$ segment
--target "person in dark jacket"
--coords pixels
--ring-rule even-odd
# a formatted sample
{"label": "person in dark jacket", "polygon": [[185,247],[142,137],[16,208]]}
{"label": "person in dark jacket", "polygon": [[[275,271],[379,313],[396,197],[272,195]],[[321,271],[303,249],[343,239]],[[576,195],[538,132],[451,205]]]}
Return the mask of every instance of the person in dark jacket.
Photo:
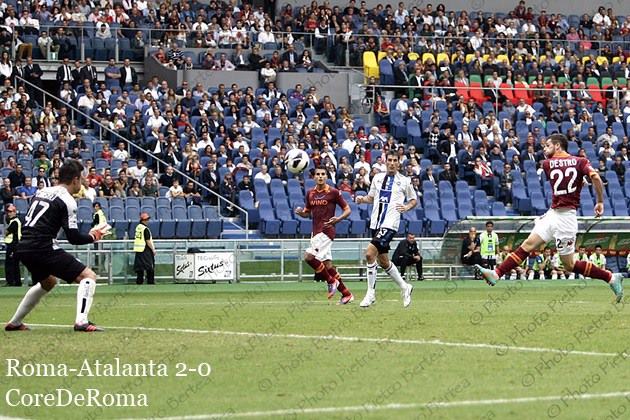
{"label": "person in dark jacket", "polygon": [[6,208],[6,218],[7,226],[4,240],[6,248],[5,269],[5,276],[8,286],[20,287],[22,285],[18,258],[15,254],[19,241],[21,238],[21,222],[17,215],[17,210],[14,204],[9,204]]}
{"label": "person in dark jacket", "polygon": [[461,260],[462,264],[466,265],[470,265],[481,264],[480,243],[479,238],[477,234],[476,228],[472,227],[469,230],[469,234],[464,239],[462,243],[461,254]]}
{"label": "person in dark jacket", "polygon": [[424,281],[422,263],[423,265],[423,259],[418,249],[414,234],[408,232],[406,240],[400,241],[392,257],[392,261],[399,269],[401,276],[405,275],[406,268],[410,265],[415,265],[419,281]]}
{"label": "person in dark jacket", "polygon": [[135,259],[134,260],[134,270],[137,274],[136,284],[140,285],[144,283],[144,271],[147,275],[147,284],[155,284],[154,277],[155,258],[156,252],[151,233],[148,227],[150,216],[148,213],[144,212],[140,216],[140,222],[137,226],[135,231],[134,246]]}

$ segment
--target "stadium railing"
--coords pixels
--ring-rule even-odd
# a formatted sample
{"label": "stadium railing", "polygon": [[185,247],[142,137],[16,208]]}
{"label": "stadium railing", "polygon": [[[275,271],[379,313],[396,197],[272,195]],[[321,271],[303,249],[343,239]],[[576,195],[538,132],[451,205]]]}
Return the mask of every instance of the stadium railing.
{"label": "stadium railing", "polygon": [[[108,127],[103,126],[99,121],[83,111],[60,98],[20,77],[16,75],[15,83],[23,83],[42,95],[44,105],[47,102],[45,98],[49,97],[53,99],[70,110],[72,119],[74,122],[77,115],[80,115],[88,121],[92,122],[93,126],[98,128],[98,137],[102,142],[104,133],[114,136],[118,141],[123,141],[127,145],[129,152],[133,149],[149,156],[156,162],[166,167],[170,165],[155,154],[142,148]],[[241,230],[244,230],[246,238],[249,238],[249,214],[246,210],[213,191],[206,186],[187,174],[173,166],[174,171],[188,181],[192,181],[195,185],[213,196],[217,199],[217,210],[220,215],[221,202],[238,210],[243,217],[245,227],[241,227],[236,224],[233,225]],[[156,175],[160,176],[159,165],[157,165]]]}
{"label": "stadium railing", "polygon": [[[608,259],[608,268],[621,271],[626,264],[626,256],[630,250],[630,219],[626,217],[578,217],[579,228],[576,244],[576,249],[580,246],[585,246],[588,251],[592,251],[596,245],[601,245]],[[485,223],[490,220],[494,222],[494,231],[499,235],[500,248],[507,246],[513,251],[528,236],[534,225],[536,217],[521,216],[503,217],[486,217],[470,216],[451,225],[445,234],[441,246],[440,256],[455,255],[459,258],[463,238],[467,235],[470,227],[475,227],[479,233],[485,231]],[[556,248],[553,240],[546,245],[552,248]]]}
{"label": "stadium railing", "polygon": [[[201,252],[232,252],[235,268],[235,282],[286,282],[313,281],[313,271],[303,260],[304,251],[309,247],[309,239],[292,239],[270,240],[257,239],[243,240],[197,240],[154,240],[157,249],[156,262],[156,279],[160,282],[174,282],[175,262],[176,255],[195,250]],[[90,246],[72,246],[66,241],[59,241],[60,245],[85,263],[91,266],[97,274],[99,282],[105,284],[135,283],[133,244],[131,240],[101,241],[100,250]],[[371,238],[338,238],[333,243],[333,262],[339,269],[343,279],[351,281],[363,281],[365,277],[364,251]],[[461,266],[453,263],[453,257],[440,254],[442,240],[438,238],[417,238],[418,244],[424,259],[424,277],[430,279],[462,279]],[[409,266],[407,272],[408,278],[415,278],[415,267]],[[393,250],[403,238],[398,238],[391,243]],[[385,276],[383,270],[379,270],[379,276]],[[0,264],[1,273],[5,264]],[[4,253],[0,253],[0,258],[4,258]]]}
{"label": "stadium railing", "polygon": [[[146,47],[168,46],[167,41],[176,41],[180,47],[191,46],[192,35],[198,32],[191,29],[161,29],[141,27],[137,28],[125,28],[115,24],[110,24],[111,38],[108,38],[108,48],[114,56],[107,55],[108,51],[104,52],[107,57],[96,61],[103,61],[113,57],[117,62],[121,58],[132,58],[127,43],[128,37],[124,36],[120,31],[142,32]],[[614,52],[618,45],[627,51],[630,47],[630,41],[627,37],[615,35],[611,41],[587,38],[577,41],[524,37],[520,35],[512,38],[483,37],[484,46],[494,46],[497,41],[503,45],[508,42],[516,43],[520,41],[529,46],[533,40],[536,44],[535,57],[546,56],[539,44],[548,43],[562,46],[567,54],[576,53],[578,57],[591,56],[598,59],[605,47],[609,45]],[[414,34],[410,36],[406,33],[402,36],[390,35],[360,34],[354,32],[352,36],[355,40],[363,40],[374,37],[380,42],[381,38],[386,37],[393,40],[399,38],[405,41],[409,41],[412,48],[411,54],[418,54],[420,40],[425,39],[445,45],[451,42],[461,42],[466,44],[470,38],[468,35],[452,36],[433,34],[429,36]],[[78,32],[77,41],[80,52],[79,59],[84,60],[86,56],[85,51],[95,51],[87,40],[96,38],[94,34],[96,30],[91,22],[84,25],[73,25],[63,26],[63,29]],[[289,35],[296,40],[301,39],[313,47],[316,37],[314,32],[284,31],[272,31],[276,40],[274,49],[281,50],[287,48]],[[41,22],[39,31],[46,31],[50,33],[60,27],[51,22]],[[335,33],[330,31],[319,39],[326,39],[326,46],[335,45]],[[579,44],[583,42],[589,42],[597,44],[597,49],[579,51]],[[250,29],[247,33],[251,44],[257,44],[257,32]],[[438,51],[426,51],[434,56],[434,62]],[[620,57],[614,57],[609,64],[615,64]],[[185,34],[185,41],[177,36],[181,34]],[[352,41],[346,46],[353,46],[357,41]],[[346,57],[346,66],[350,66],[350,60]],[[385,53],[380,51],[378,57],[382,57]],[[449,51],[448,58],[452,58],[453,54]],[[218,43],[215,48],[223,48]],[[228,44],[223,44],[225,48],[230,48]],[[13,31],[13,37],[19,36]],[[33,48],[39,48],[34,43]],[[421,53],[419,59],[424,59]],[[16,45],[15,38],[12,45]]]}
{"label": "stadium railing", "polygon": [[[372,106],[375,102],[378,91],[387,91],[391,97],[394,91],[404,91],[406,96],[409,90],[408,100],[413,100],[412,91],[420,91],[424,97],[425,91],[436,90],[442,90],[445,94],[454,93],[459,96],[465,96],[466,100],[473,99],[478,103],[488,101],[494,103],[494,111],[497,116],[502,103],[499,99],[501,94],[509,101],[516,105],[521,98],[530,105],[537,100],[529,95],[539,92],[551,92],[550,99],[558,105],[563,105],[566,100],[566,92],[576,92],[572,101],[580,101],[576,94],[584,90],[590,94],[592,102],[606,101],[606,93],[610,92],[609,85],[602,87],[591,85],[584,88],[569,88],[561,87],[553,88],[533,86],[526,87],[504,86],[497,88],[483,85],[451,86],[420,86],[387,84],[365,83],[357,85],[364,91],[364,94]],[[484,94],[488,91],[494,91],[495,101],[490,101]],[[625,91],[620,90],[626,86],[619,85],[619,90],[625,94]],[[436,102],[445,99],[438,96]]]}

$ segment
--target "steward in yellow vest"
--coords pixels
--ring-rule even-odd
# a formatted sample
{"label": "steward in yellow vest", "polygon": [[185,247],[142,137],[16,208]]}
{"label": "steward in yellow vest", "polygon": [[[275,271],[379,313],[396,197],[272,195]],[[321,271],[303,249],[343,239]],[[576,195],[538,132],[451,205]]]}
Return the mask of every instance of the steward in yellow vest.
{"label": "steward in yellow vest", "polygon": [[20,287],[22,285],[21,280],[19,264],[19,261],[16,255],[16,251],[22,234],[22,227],[20,219],[17,216],[17,209],[13,204],[9,204],[6,209],[6,215],[7,225],[4,242],[6,247],[5,270],[5,276],[8,286]]}
{"label": "steward in yellow vest", "polygon": [[137,226],[135,232],[133,253],[135,253],[134,270],[137,274],[137,278],[136,283],[140,285],[144,283],[144,273],[146,270],[147,284],[155,284],[154,277],[154,269],[155,263],[154,258],[156,253],[148,223],[150,219],[150,215],[144,211],[140,216],[140,222]]}

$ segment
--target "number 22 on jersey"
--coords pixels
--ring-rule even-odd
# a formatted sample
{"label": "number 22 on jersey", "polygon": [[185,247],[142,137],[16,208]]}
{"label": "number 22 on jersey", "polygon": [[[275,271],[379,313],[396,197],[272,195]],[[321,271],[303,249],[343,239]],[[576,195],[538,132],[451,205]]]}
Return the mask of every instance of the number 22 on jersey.
{"label": "number 22 on jersey", "polygon": [[554,195],[564,195],[572,193],[576,191],[577,187],[575,184],[577,179],[578,172],[575,167],[569,167],[565,168],[558,168],[551,170],[550,175],[550,180],[553,187],[553,191]]}

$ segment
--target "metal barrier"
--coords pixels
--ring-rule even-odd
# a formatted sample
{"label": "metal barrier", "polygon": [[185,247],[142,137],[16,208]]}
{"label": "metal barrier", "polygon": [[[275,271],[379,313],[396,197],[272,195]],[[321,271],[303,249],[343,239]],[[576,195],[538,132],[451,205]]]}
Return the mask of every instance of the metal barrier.
{"label": "metal barrier", "polygon": [[[156,262],[156,281],[173,282],[175,254],[187,252],[191,248],[197,248],[202,251],[233,251],[236,266],[235,282],[276,281],[280,282],[309,280],[313,278],[313,270],[303,262],[303,255],[309,244],[309,239],[291,239],[267,240],[257,239],[255,240],[154,240],[157,249]],[[101,241],[95,245],[73,246],[63,240],[59,245],[95,270],[99,283],[116,284],[135,282],[135,274],[133,270],[134,253],[132,251],[134,241],[128,240]],[[333,262],[338,268],[344,280],[356,281],[365,279],[365,268],[364,251],[371,238],[338,238],[333,243]],[[424,278],[450,279],[461,276],[458,265],[452,264],[453,256],[443,256],[440,252],[442,246],[441,239],[429,238],[417,238],[418,246],[424,258]],[[4,270],[4,265],[0,260],[0,272]],[[414,267],[407,268],[410,273],[415,271]],[[394,249],[398,241],[394,241],[391,248]],[[28,279],[23,277],[24,283],[28,283]],[[379,269],[380,276],[385,274]],[[4,252],[0,256],[4,260]],[[24,275],[27,271],[22,269]]]}
{"label": "metal barrier", "polygon": [[[614,52],[618,45],[627,51],[630,47],[630,37],[616,35],[610,40],[584,38],[579,40],[567,40],[545,39],[540,37],[540,32],[530,37],[519,34],[514,37],[483,37],[483,47],[493,47],[497,42],[503,45],[507,42],[516,43],[520,41],[527,45],[534,42],[535,56],[545,55],[545,48],[541,47],[546,44],[561,45],[568,55],[573,54],[580,56],[599,56],[608,45]],[[420,41],[428,43],[433,42],[443,46],[459,42],[466,44],[470,37],[471,33],[464,33],[457,35],[441,35],[433,33],[429,36],[412,33],[381,35],[352,33],[352,41],[346,43],[345,53],[349,56],[350,48],[357,44],[360,38],[362,44],[369,38],[376,38],[379,45],[383,39],[406,42],[413,48],[419,49]],[[140,27],[133,28],[133,32],[142,32],[145,47],[167,47],[170,42],[175,42],[181,47],[194,47],[193,35],[197,32],[187,28],[161,29]],[[296,32],[272,31],[279,49],[286,49],[289,38],[305,40],[308,45],[314,45],[316,39],[326,39],[328,47],[336,45],[335,37],[339,35],[330,30],[317,36],[314,32]],[[86,58],[85,51],[86,40],[95,36],[88,37],[87,32],[97,31],[95,26],[90,23],[75,25],[64,25],[63,30],[75,32],[80,50],[80,57],[82,61]],[[132,31],[128,28],[124,28],[117,24],[110,24],[111,39],[114,44],[114,58],[118,62],[121,55],[120,39],[127,38],[122,31]],[[41,23],[40,30],[51,34],[60,27],[54,23]],[[596,44],[596,48],[584,52],[579,50],[579,44],[587,42]],[[252,41],[258,33],[251,28],[246,31],[246,35]],[[222,45],[218,43],[214,48],[231,47],[235,42]],[[423,52],[430,52],[436,54],[441,51],[428,49]],[[349,67],[349,57],[346,56],[345,64]],[[448,53],[450,59],[454,49]],[[16,30],[11,35],[17,37]],[[12,45],[16,44],[17,40],[13,39]],[[259,42],[250,41],[251,45]],[[39,48],[36,44],[32,48]]]}

